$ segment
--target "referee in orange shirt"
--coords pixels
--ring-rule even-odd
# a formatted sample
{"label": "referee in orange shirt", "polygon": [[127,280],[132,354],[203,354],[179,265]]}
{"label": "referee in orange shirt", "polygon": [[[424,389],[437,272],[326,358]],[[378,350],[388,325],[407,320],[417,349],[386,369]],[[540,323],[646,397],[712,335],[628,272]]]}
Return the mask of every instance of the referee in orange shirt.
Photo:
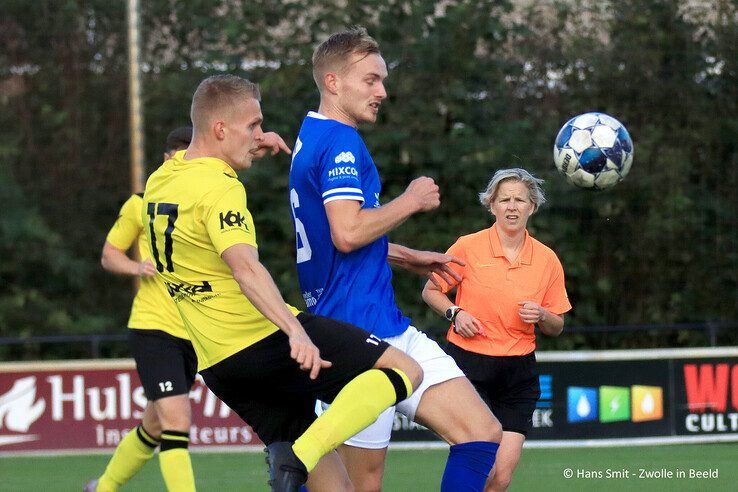
{"label": "referee in orange shirt", "polygon": [[[498,170],[479,199],[491,212],[496,222],[489,228],[460,238],[446,252],[465,261],[465,265],[449,264],[463,279],[457,284],[448,284],[439,278],[441,288],[428,280],[423,291],[423,299],[437,312],[444,315],[452,323],[447,335],[450,344],[448,350],[503,426],[503,434],[493,475],[486,484],[485,491],[507,490],[520,457],[523,444],[532,424],[532,416],[540,391],[535,355],[535,326],[547,336],[558,336],[563,330],[565,313],[571,309],[565,287],[563,268],[556,254],[549,248],[529,235],[526,227],[528,219],[545,201],[540,180],[521,168]],[[456,288],[455,304],[450,301],[447,293]]]}

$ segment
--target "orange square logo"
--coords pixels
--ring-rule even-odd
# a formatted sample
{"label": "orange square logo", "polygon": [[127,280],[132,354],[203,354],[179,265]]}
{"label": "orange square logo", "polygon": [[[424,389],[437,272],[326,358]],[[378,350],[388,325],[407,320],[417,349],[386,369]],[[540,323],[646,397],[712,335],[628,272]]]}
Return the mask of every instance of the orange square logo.
{"label": "orange square logo", "polygon": [[662,387],[634,385],[631,388],[632,392],[631,397],[632,422],[638,422],[658,420],[663,419],[663,391]]}

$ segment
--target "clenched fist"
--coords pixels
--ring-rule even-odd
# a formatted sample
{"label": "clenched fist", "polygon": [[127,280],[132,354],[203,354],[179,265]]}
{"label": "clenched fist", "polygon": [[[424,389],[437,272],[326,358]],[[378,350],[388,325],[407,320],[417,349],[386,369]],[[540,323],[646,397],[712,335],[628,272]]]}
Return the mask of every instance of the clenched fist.
{"label": "clenched fist", "polygon": [[440,192],[438,187],[432,178],[423,176],[415,179],[408,186],[404,194],[413,199],[417,207],[417,211],[429,211],[437,208],[440,204]]}

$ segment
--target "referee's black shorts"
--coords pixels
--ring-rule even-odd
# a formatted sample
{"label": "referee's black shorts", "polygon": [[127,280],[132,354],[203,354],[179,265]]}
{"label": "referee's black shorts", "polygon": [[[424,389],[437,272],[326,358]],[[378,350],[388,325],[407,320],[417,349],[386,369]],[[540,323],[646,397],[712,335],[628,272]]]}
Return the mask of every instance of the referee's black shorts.
{"label": "referee's black shorts", "polygon": [[301,312],[297,317],[312,341],[319,348],[322,359],[332,362],[331,368],[322,369],[315,380],[310,379],[309,372],[303,371],[290,355],[290,348],[287,335],[281,330],[210,367],[201,371],[204,381],[213,392],[251,426],[265,444],[281,441],[295,441],[315,420],[315,399],[331,402],[342,388],[356,376],[372,368],[389,345],[358,327],[332,319]]}
{"label": "referee's black shorts", "polygon": [[129,345],[136,363],[138,373],[147,399],[152,401],[171,396],[188,394],[194,382],[197,372],[197,359],[193,346],[189,340],[176,337],[160,330],[138,329],[129,329]]}
{"label": "referee's black shorts", "polygon": [[447,351],[454,359],[502,425],[504,431],[516,432],[526,436],[532,427],[532,416],[540,395],[539,376],[534,352],[520,356],[491,356],[467,351],[453,344],[448,344]]}

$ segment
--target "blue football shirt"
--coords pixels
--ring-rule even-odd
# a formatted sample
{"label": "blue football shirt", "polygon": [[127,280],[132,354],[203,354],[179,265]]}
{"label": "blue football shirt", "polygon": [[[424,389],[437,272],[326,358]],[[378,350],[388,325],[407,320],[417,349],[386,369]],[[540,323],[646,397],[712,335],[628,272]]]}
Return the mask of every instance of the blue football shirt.
{"label": "blue football shirt", "polygon": [[384,236],[348,254],[338,251],[332,241],[324,205],[334,200],[353,200],[361,202],[363,208],[380,207],[381,186],[378,171],[359,133],[352,127],[310,111],[304,120],[294,149],[289,182],[291,207],[296,234],[297,251],[296,256],[298,275],[303,297],[308,308],[313,313],[345,321],[358,326],[381,338],[402,334],[411,322],[396,306],[392,284],[392,271],[387,261],[388,239]]}

